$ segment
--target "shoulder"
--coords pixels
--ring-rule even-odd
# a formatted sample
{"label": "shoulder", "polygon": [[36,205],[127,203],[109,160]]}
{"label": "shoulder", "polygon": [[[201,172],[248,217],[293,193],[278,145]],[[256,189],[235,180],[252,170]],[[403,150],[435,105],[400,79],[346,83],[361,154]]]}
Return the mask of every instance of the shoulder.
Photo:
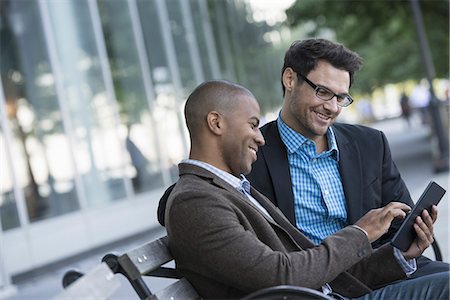
{"label": "shoulder", "polygon": [[380,131],[380,130],[362,125],[353,124],[339,123],[335,123],[332,127],[337,137],[338,138],[344,136],[350,139],[366,139],[379,138],[385,135]]}
{"label": "shoulder", "polygon": [[332,126],[336,139],[338,147],[343,147],[346,145],[352,145],[358,148],[363,153],[371,153],[373,156],[376,152],[383,156],[385,152],[390,152],[388,140],[382,131],[376,129],[361,125],[356,125],[337,123]]}
{"label": "shoulder", "polygon": [[278,121],[274,120],[263,125],[260,129],[261,132],[264,136],[269,135],[273,135],[274,133],[278,133],[278,127],[277,122]]}
{"label": "shoulder", "polygon": [[[205,197],[218,192],[219,188],[212,184],[212,180],[200,177],[196,175],[186,174],[180,177],[171,194],[170,197],[176,199],[180,199],[185,200],[192,199],[200,197]],[[196,197],[192,197],[193,194]]]}
{"label": "shoulder", "polygon": [[279,131],[277,120],[273,120],[273,121],[267,123],[260,128],[260,130],[265,140],[266,144],[262,147],[263,151],[268,149],[269,148],[274,149],[272,148],[278,149],[276,148],[284,147]]}
{"label": "shoulder", "polygon": [[181,176],[169,197],[169,201],[172,201],[172,207],[176,205],[189,206],[189,209],[197,209],[201,207],[215,207],[224,205],[228,207],[234,202],[235,195],[231,192],[219,184],[220,179],[216,178],[207,178],[192,174],[186,174]]}
{"label": "shoulder", "polygon": [[239,202],[244,202],[239,199],[239,194],[228,190],[215,184],[209,180],[202,179],[193,175],[185,175],[180,178],[169,197],[166,210],[166,227],[172,234],[176,231],[184,234],[188,231],[207,231],[216,226],[229,226],[230,224],[239,223],[237,215],[241,215]]}

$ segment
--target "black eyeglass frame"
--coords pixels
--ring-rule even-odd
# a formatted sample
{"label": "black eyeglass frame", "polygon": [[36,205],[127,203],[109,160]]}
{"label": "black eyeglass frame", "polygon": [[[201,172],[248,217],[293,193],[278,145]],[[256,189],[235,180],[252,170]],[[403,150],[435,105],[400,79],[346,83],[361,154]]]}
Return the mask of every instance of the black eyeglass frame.
{"label": "black eyeglass frame", "polygon": [[[329,88],[321,86],[315,84],[311,81],[305,76],[299,73],[297,73],[304,81],[314,89],[318,98],[325,101],[329,101],[335,97],[337,98],[337,104],[342,107],[346,107],[353,103],[353,98],[348,94],[347,93],[337,94],[330,90]],[[323,98],[325,97],[319,95],[320,89],[326,90],[328,92],[332,95],[330,98]],[[341,101],[339,100],[342,99]]]}

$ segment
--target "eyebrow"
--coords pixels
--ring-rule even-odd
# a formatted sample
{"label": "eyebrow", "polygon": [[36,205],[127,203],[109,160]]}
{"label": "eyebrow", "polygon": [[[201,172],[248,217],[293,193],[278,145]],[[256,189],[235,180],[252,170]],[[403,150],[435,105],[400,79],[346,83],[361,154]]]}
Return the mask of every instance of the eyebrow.
{"label": "eyebrow", "polygon": [[341,93],[337,93],[332,89],[328,87],[327,86],[322,84],[316,83],[313,82],[305,76],[305,78],[312,82],[312,83],[319,87],[324,88],[335,94],[340,96],[342,95],[346,95],[350,96],[350,91],[345,92]]}
{"label": "eyebrow", "polygon": [[332,89],[326,86],[321,84],[315,83],[316,86],[324,88],[337,95],[349,95],[350,97],[349,91],[341,93],[338,93],[336,92]]}
{"label": "eyebrow", "polygon": [[328,90],[334,94],[342,97],[343,95],[348,96],[350,96],[349,91],[342,93],[337,93],[332,89],[324,85],[312,81],[306,76],[301,73],[297,73],[296,71],[297,75],[298,76],[299,76],[308,84],[314,89],[319,88],[317,87],[323,88]]}
{"label": "eyebrow", "polygon": [[255,125],[259,125],[260,121],[261,120],[257,117],[254,116],[249,119],[251,120],[255,120],[257,124]]}

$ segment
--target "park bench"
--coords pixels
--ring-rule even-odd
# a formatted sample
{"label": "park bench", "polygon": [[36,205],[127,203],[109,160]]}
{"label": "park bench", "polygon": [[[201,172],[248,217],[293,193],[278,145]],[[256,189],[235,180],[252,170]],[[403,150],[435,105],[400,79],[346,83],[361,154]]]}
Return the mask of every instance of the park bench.
{"label": "park bench", "polygon": [[[175,267],[171,267],[168,263],[173,261],[173,257],[168,246],[168,238],[165,236],[139,247],[133,249],[121,255],[109,253],[102,258],[101,268],[103,273],[98,272],[95,268],[84,276],[81,272],[73,270],[66,272],[63,278],[63,285],[66,289],[62,294],[69,291],[72,299],[77,299],[75,292],[81,289],[80,295],[86,295],[85,289],[89,289],[93,294],[103,296],[101,297],[92,297],[98,299],[107,299],[111,294],[104,291],[104,287],[109,286],[115,286],[112,282],[111,274],[121,274],[126,277],[137,294],[139,299],[164,300],[189,300],[200,299],[200,297],[191,284],[177,271]],[[283,299],[287,300],[292,299],[332,299],[324,294],[312,289],[294,286],[283,285],[268,288],[257,291],[243,298],[243,300],[260,299]],[[162,289],[155,292],[149,288],[147,284],[144,280],[143,276],[150,276],[174,279],[174,282]],[[59,297],[54,300],[71,299],[68,297]],[[109,273],[104,269],[107,265],[109,268]],[[99,290],[93,289],[94,285]]]}

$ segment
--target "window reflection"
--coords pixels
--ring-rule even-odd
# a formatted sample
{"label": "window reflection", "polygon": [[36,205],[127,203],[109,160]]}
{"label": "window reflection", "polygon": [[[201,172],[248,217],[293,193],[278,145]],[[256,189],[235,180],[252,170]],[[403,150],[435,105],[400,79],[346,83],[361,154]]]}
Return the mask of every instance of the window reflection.
{"label": "window reflection", "polygon": [[6,143],[5,138],[0,127],[0,165],[2,166],[0,169],[0,211],[1,229],[6,230],[11,229],[19,226],[20,224],[17,207],[16,200],[14,194],[13,180],[7,159],[6,154],[5,147]]}
{"label": "window reflection", "polygon": [[[13,155],[13,162],[19,186],[23,191],[29,219],[32,222],[73,211],[79,208],[74,182],[74,169],[70,161],[62,159],[69,154],[69,149],[65,141],[58,104],[54,91],[53,76],[50,71],[38,9],[35,2],[14,1],[2,2],[1,19],[1,72],[6,104],[6,111],[12,138],[10,148]],[[12,199],[9,195],[3,196],[7,199]],[[9,172],[7,178],[12,179]]]}
{"label": "window reflection", "polygon": [[197,0],[190,0],[189,2],[191,7],[192,19],[193,20],[196,37],[198,43],[198,47],[200,55],[203,59],[201,62],[201,66],[206,79],[213,79],[212,68],[213,66],[210,64],[208,59],[211,54],[208,51],[206,38],[206,34],[204,26],[205,19],[207,16],[202,15],[202,10],[200,6],[200,2]]}
{"label": "window reflection", "polygon": [[169,49],[165,48],[162,34],[163,30],[160,26],[160,15],[158,15],[158,10],[154,1],[138,0],[137,2],[144,36],[144,40],[151,69],[152,78],[155,94],[155,102],[151,113],[156,126],[154,126],[158,132],[159,142],[163,150],[162,156],[163,164],[170,174],[171,181],[178,180],[178,174],[177,165],[179,161],[187,156],[186,139],[187,133],[184,124],[182,113],[184,105],[183,99],[177,99],[176,87],[174,83],[176,75],[171,74],[167,56]]}
{"label": "window reflection", "polygon": [[[130,43],[135,43],[132,21],[126,1],[100,1],[100,9],[110,63],[112,69],[114,85],[120,112],[121,127],[122,136],[124,136],[127,153],[127,176],[131,178],[134,190],[137,194],[163,185],[163,177],[161,171],[160,153],[155,133],[155,123],[149,107],[154,100],[154,91],[150,89],[146,94],[143,78],[143,70],[139,59],[137,47],[130,47]],[[151,86],[151,82],[147,83]]]}
{"label": "window reflection", "polygon": [[108,97],[101,68],[88,2],[81,1],[58,1],[46,3],[50,18],[52,33],[55,42],[56,52],[55,64],[59,64],[64,79],[62,83],[64,91],[64,103],[68,110],[72,134],[74,156],[88,205],[93,206],[102,205],[112,201],[125,199],[126,195],[125,184],[123,179],[126,169],[124,158],[125,149],[124,140],[120,138],[117,126],[116,108]]}
{"label": "window reflection", "polygon": [[179,0],[166,0],[168,13],[170,20],[170,27],[175,48],[177,55],[177,60],[181,79],[184,91],[188,94],[194,89],[198,82],[195,81],[194,66],[192,65],[193,61],[191,59],[190,54],[190,50],[187,39],[188,33],[186,29],[183,25],[182,14],[181,8]]}
{"label": "window reflection", "polygon": [[[244,1],[168,0],[126,0],[26,1],[0,0],[0,74],[5,95],[4,110],[7,118],[2,119],[0,140],[14,157],[7,157],[3,150],[0,154],[0,216],[3,229],[16,228],[21,223],[33,222],[126,199],[132,199],[133,195],[168,185],[178,178],[177,163],[188,155],[188,136],[183,117],[184,100],[201,80],[213,78],[223,78],[250,83],[258,82],[276,72],[265,72],[263,78],[256,76],[246,79],[243,71],[253,74],[262,67],[254,52],[261,26],[254,26],[254,30],[248,30]],[[271,86],[268,84],[248,84],[257,88]]]}

